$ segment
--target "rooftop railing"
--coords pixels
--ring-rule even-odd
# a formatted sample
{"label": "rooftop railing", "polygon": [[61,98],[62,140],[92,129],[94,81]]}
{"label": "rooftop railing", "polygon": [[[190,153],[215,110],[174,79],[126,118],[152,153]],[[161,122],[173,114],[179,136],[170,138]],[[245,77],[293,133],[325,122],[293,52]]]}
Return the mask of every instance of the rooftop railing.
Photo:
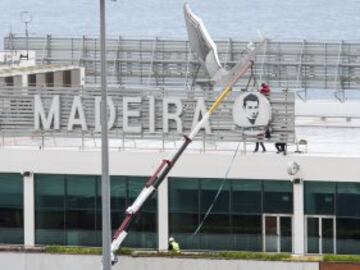
{"label": "rooftop railing", "polygon": [[[329,42],[311,41],[304,40],[300,41],[268,41],[263,51],[259,52],[256,57],[255,74],[260,81],[265,81],[275,88],[286,88],[293,89],[301,99],[307,100],[311,89],[331,89],[334,93],[334,97],[341,101],[345,101],[347,90],[360,90],[360,43],[347,41]],[[170,87],[192,90],[198,87],[202,89],[212,89],[212,85],[204,70],[193,56],[189,47],[188,41],[163,39],[155,37],[151,39],[134,39],[123,37],[107,39],[108,83],[112,85],[140,85],[172,88]],[[59,37],[51,35],[45,36],[30,36],[29,41],[29,49],[36,52],[37,62],[51,64],[55,63],[80,65],[86,67],[86,84],[100,84],[100,44],[99,39],[92,37]],[[238,41],[230,39],[216,41],[221,62],[226,66],[231,67],[241,58],[248,41]],[[20,50],[25,48],[26,44],[25,36],[12,34],[4,39],[4,49],[11,49]],[[247,83],[245,79],[238,84],[242,87]]]}

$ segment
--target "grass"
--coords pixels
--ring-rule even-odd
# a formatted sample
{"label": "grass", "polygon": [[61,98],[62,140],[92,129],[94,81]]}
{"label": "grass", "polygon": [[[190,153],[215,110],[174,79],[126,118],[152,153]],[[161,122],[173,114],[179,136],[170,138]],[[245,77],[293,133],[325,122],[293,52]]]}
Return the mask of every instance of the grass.
{"label": "grass", "polygon": [[67,246],[46,246],[45,252],[47,253],[56,254],[87,254],[98,255],[102,253],[101,248],[94,247],[85,247]]}
{"label": "grass", "polygon": [[[99,247],[88,247],[68,246],[60,246],[53,245],[49,246],[46,246],[45,251],[46,253],[55,254],[69,254],[88,255],[99,255],[102,253],[102,249]],[[122,255],[131,255],[132,251],[131,249],[125,248],[121,248],[119,252],[118,253]]]}
{"label": "grass", "polygon": [[[126,248],[122,248],[118,254],[125,255],[129,255],[139,257],[173,257],[196,258],[223,259],[231,259],[254,260],[266,260],[270,261],[287,260],[291,259],[291,254],[279,253],[272,254],[266,253],[244,252],[231,251],[217,252],[186,252],[178,254],[170,252],[142,251],[136,251],[132,249]],[[97,247],[88,247],[66,246],[46,246],[45,251],[46,253],[57,254],[78,254],[93,255],[97,255],[101,254],[101,248]]]}
{"label": "grass", "polygon": [[279,261],[290,260],[291,258],[291,254],[285,253],[276,253],[272,254],[266,253],[246,252],[239,252],[235,251],[231,252],[229,251],[225,251],[227,252],[219,252],[220,258],[229,259],[233,259],[252,260],[256,260],[275,261]]}
{"label": "grass", "polygon": [[[184,252],[177,254],[170,252],[147,251],[130,249],[131,248],[122,248],[117,254],[138,257],[169,257],[192,258],[217,259],[234,260],[252,260],[275,261],[291,261],[314,262],[337,262],[360,263],[360,256],[354,255],[334,255],[312,256],[294,257],[288,253],[272,253],[250,252],[231,251],[213,252]],[[88,247],[66,246],[45,246],[45,253],[56,254],[72,254],[95,255],[100,255],[102,251],[100,247]]]}
{"label": "grass", "polygon": [[238,260],[255,260],[278,261],[291,260],[291,254],[287,253],[269,253],[251,252],[237,251],[207,252],[203,251],[199,252],[192,252],[186,251],[179,253],[169,252],[149,251],[133,250],[129,249],[130,255],[134,257],[169,257],[192,258],[217,259]]}

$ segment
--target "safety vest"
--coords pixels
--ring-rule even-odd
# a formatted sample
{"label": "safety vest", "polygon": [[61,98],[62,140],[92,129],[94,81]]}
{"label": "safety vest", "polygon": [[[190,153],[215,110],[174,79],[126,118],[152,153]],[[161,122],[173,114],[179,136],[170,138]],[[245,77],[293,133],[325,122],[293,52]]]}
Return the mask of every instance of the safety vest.
{"label": "safety vest", "polygon": [[172,241],[170,245],[171,245],[172,249],[172,251],[176,253],[180,253],[180,247],[178,243],[174,241]]}

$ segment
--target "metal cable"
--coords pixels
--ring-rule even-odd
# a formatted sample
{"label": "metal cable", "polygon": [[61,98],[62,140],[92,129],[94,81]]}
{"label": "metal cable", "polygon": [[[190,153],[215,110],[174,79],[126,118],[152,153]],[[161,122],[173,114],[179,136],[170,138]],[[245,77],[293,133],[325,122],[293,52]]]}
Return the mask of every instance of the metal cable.
{"label": "metal cable", "polygon": [[252,89],[253,88],[255,88],[253,87],[258,86],[257,83],[256,76],[255,76],[253,68],[254,64],[252,64],[251,67],[251,74],[248,80],[246,87],[245,88],[247,92],[250,85],[252,79],[253,81]]}
{"label": "metal cable", "polygon": [[192,238],[195,237],[202,227],[213,208],[224,186],[225,182],[227,179],[228,175],[230,172],[233,165],[234,161],[239,149],[240,144],[239,142],[235,151],[229,166],[226,172],[222,182],[215,196],[213,201],[207,211],[203,219],[200,223],[197,228],[194,232],[190,237]]}

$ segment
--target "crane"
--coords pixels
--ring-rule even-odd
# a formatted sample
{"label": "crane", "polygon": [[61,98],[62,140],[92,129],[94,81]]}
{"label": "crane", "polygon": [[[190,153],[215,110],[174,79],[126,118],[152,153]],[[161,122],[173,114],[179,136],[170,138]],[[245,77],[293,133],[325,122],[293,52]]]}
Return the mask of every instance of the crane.
{"label": "crane", "polygon": [[230,70],[226,70],[221,64],[218,57],[216,45],[210,37],[201,19],[192,12],[188,4],[184,4],[184,13],[190,44],[191,48],[207,71],[212,81],[218,84],[223,85],[223,89],[206,113],[198,123],[191,131],[190,134],[183,136],[183,141],[180,147],[166,158],[162,160],[160,164],[152,175],[148,180],[140,193],[133,203],[126,210],[126,215],[120,226],[114,234],[111,246],[111,255],[112,265],[118,261],[115,253],[120,247],[127,235],[127,231],[136,215],[141,209],[144,204],[158,188],[159,186],[169,173],[188,146],[193,140],[206,122],[220,105],[225,98],[231,93],[233,87],[242,76],[253,67],[255,54],[265,43],[265,39],[262,39],[256,47],[252,42],[247,47],[247,55]]}

